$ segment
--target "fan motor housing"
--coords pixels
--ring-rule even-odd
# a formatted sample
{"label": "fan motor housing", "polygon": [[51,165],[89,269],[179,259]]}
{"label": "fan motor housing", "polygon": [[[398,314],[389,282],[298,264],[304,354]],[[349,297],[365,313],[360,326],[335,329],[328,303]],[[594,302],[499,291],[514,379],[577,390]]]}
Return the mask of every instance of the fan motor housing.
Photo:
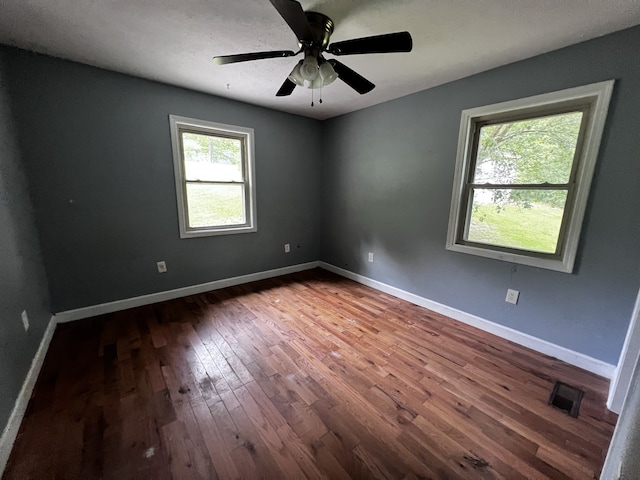
{"label": "fan motor housing", "polygon": [[[334,29],[334,22],[326,15],[316,12],[305,12],[305,15],[313,33],[314,37],[314,43],[310,46],[325,50],[329,43],[330,37]],[[305,44],[299,42],[301,47]]]}

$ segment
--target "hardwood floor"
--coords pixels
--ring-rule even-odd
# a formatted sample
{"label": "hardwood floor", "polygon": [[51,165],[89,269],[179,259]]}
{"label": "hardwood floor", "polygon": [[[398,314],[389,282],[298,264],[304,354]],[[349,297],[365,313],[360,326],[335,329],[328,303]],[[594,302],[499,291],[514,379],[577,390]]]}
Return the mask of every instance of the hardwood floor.
{"label": "hardwood floor", "polygon": [[[279,479],[323,478],[464,479],[520,478],[589,479],[598,477],[617,416],[605,409],[606,380],[406,302],[318,269],[58,326],[3,478],[10,479],[258,478]],[[579,417],[575,419],[546,404],[556,379],[585,390]]]}

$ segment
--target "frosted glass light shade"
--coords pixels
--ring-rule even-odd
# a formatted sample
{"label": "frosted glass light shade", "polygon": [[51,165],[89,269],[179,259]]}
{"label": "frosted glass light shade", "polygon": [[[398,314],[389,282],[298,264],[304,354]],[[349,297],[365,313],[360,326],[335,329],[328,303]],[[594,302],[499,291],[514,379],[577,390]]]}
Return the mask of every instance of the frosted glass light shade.
{"label": "frosted glass light shade", "polygon": [[301,67],[303,62],[301,59],[296,65],[287,78],[298,86],[304,86],[304,82],[305,80],[301,73]]}
{"label": "frosted glass light shade", "polygon": [[316,58],[308,54],[305,58],[300,68],[300,72],[302,77],[306,80],[310,82],[314,81],[318,75],[318,69],[319,71],[318,63]]}
{"label": "frosted glass light shade", "polygon": [[330,84],[334,82],[338,77],[337,73],[335,71],[332,66],[329,62],[325,61],[319,67],[319,75],[322,79],[323,85],[325,86]]}
{"label": "frosted glass light shade", "polygon": [[319,89],[323,87],[323,80],[319,74],[312,82],[308,82],[308,88],[311,89]]}

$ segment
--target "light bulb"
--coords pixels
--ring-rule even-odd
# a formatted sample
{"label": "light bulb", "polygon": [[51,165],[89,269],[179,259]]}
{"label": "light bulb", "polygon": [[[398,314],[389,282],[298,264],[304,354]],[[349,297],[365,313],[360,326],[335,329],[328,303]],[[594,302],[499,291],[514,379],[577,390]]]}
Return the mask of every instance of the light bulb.
{"label": "light bulb", "polygon": [[318,75],[318,71],[319,69],[317,59],[311,55],[307,55],[304,60],[300,68],[300,72],[302,77],[306,80],[312,82],[315,80]]}
{"label": "light bulb", "polygon": [[332,66],[329,62],[325,61],[320,65],[319,70],[319,75],[322,79],[324,86],[328,85],[334,82],[338,78],[338,74],[335,71]]}
{"label": "light bulb", "polygon": [[299,86],[304,86],[304,82],[305,80],[301,73],[301,67],[303,62],[301,59],[296,65],[287,78],[294,83]]}

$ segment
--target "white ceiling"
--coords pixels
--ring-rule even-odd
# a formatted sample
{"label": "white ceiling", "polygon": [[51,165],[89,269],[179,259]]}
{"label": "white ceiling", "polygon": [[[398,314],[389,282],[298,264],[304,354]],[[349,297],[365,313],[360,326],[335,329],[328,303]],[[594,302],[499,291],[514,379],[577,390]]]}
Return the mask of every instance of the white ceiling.
{"label": "white ceiling", "polygon": [[0,43],[6,44],[79,62],[266,107],[320,119],[329,118],[412,93],[495,67],[640,24],[640,0],[301,0],[302,8],[327,14],[337,24],[331,42],[360,37],[407,30],[413,35],[414,47],[411,53],[375,54],[339,57],[341,61],[377,85],[372,92],[361,96],[339,81],[323,89],[323,104],[311,107],[311,90],[297,87],[290,97],[274,97],[276,92],[299,58],[281,58],[218,66],[213,63],[212,56],[270,50],[298,50],[295,36],[268,0],[0,0]]}

